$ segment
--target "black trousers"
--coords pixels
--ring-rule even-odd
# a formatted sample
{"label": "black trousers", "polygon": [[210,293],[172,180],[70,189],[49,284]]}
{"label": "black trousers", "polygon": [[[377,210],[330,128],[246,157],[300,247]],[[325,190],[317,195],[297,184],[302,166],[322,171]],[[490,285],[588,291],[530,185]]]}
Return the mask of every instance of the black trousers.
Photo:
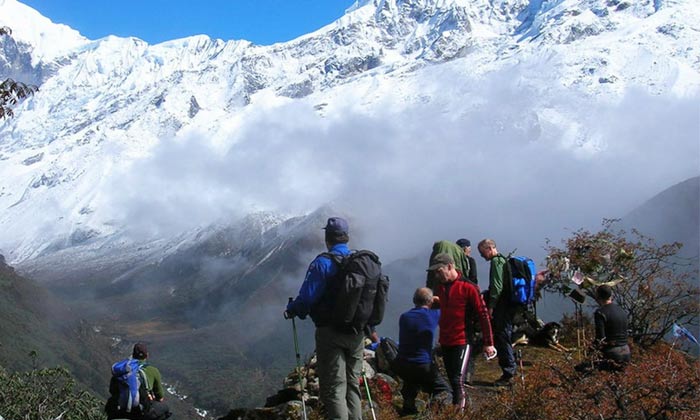
{"label": "black trousers", "polygon": [[512,344],[513,320],[517,308],[508,307],[508,304],[499,303],[493,311],[492,327],[494,338],[494,345],[498,353],[498,360],[504,377],[512,377],[516,375],[516,364]]}
{"label": "black trousers", "polygon": [[404,411],[415,411],[415,400],[419,390],[428,393],[431,397],[443,393],[450,393],[449,388],[447,384],[434,363],[426,364],[415,364],[406,362],[400,359],[396,359],[392,367],[393,369],[403,380],[403,387],[401,391],[404,401]]}
{"label": "black trousers", "polygon": [[470,356],[466,345],[461,345],[457,346],[442,346],[442,356],[449,383],[452,389],[453,400],[453,404],[459,405],[463,404],[465,396],[464,382],[467,368],[468,357]]}
{"label": "black trousers", "polygon": [[135,410],[131,413],[122,412],[116,409],[116,401],[114,398],[110,398],[105,406],[105,410],[108,419],[120,419],[143,420],[165,420],[171,417],[172,414],[169,409],[166,403],[159,401],[151,401],[148,409],[143,412],[140,410]]}
{"label": "black trousers", "polygon": [[608,348],[603,350],[603,359],[601,360],[586,361],[575,366],[575,370],[581,373],[588,373],[595,369],[602,371],[615,372],[623,371],[631,359],[631,353],[628,345],[625,345]]}

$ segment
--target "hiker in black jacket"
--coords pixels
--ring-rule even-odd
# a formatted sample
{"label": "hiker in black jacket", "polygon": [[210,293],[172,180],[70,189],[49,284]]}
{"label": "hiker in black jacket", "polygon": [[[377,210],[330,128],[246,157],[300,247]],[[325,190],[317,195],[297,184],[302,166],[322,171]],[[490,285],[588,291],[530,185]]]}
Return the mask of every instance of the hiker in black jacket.
{"label": "hiker in black jacket", "polygon": [[628,342],[628,314],[614,302],[612,297],[613,293],[612,288],[607,285],[599,285],[596,290],[596,300],[600,307],[594,312],[595,334],[594,349],[602,353],[602,360],[584,362],[576,366],[576,370],[580,372],[586,372],[594,368],[607,371],[620,371],[631,361],[631,354]]}
{"label": "hiker in black jacket", "polygon": [[462,248],[467,259],[469,263],[469,268],[468,273],[463,274],[466,279],[474,284],[478,286],[477,271],[476,260],[471,255],[471,244],[470,240],[462,238],[456,241],[456,244]]}
{"label": "hiker in black jacket", "polygon": [[[456,244],[463,249],[465,257],[466,257],[469,263],[469,271],[463,275],[466,279],[478,287],[476,260],[471,255],[471,243],[469,239],[462,238],[456,241]],[[470,324],[468,330],[467,328],[468,334],[467,340],[471,349],[482,348],[481,331],[481,326],[477,319],[470,319]],[[468,361],[467,370],[465,377],[465,381],[466,385],[472,385],[472,381],[474,376],[475,371],[476,357],[469,357]]]}

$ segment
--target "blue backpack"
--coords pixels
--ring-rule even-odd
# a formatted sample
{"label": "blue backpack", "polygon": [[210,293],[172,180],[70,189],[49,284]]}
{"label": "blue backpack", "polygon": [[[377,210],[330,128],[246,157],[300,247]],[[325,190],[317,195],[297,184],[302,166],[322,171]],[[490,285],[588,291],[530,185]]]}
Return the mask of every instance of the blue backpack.
{"label": "blue backpack", "polygon": [[510,256],[508,259],[508,266],[510,270],[511,278],[511,303],[525,305],[529,305],[535,302],[535,296],[536,284],[535,280],[536,272],[536,267],[534,261],[528,257],[518,256]]}
{"label": "blue backpack", "polygon": [[146,365],[142,365],[140,360],[129,358],[113,364],[111,369],[113,378],[118,382],[119,387],[118,404],[117,409],[121,412],[131,413],[133,411],[144,410],[149,402],[146,392],[143,399],[141,396],[141,387],[147,388],[147,380],[145,374],[141,368]]}

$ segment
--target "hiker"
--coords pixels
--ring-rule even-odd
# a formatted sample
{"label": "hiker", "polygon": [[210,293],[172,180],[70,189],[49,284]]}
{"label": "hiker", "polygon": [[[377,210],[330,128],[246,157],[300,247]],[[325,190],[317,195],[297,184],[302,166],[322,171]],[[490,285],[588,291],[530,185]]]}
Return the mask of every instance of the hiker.
{"label": "hiker", "polygon": [[449,382],[452,388],[453,398],[453,404],[458,404],[463,407],[465,398],[464,383],[467,358],[475,354],[467,345],[469,319],[478,318],[481,324],[484,345],[483,350],[487,357],[492,358],[497,351],[493,346],[492,332],[487,309],[477,287],[471,283],[463,280],[460,272],[456,270],[453,258],[448,254],[443,253],[436,255],[428,269],[439,282],[436,286],[435,293],[439,299],[441,314],[439,322],[440,329],[439,340],[442,351],[442,355]]}
{"label": "hiker", "polygon": [[414,308],[402,314],[399,321],[399,346],[398,355],[392,368],[403,380],[403,386],[401,392],[403,399],[402,416],[417,414],[415,400],[419,390],[428,393],[431,398],[444,393],[447,398],[451,398],[450,390],[433,359],[433,348],[435,333],[440,317],[440,309],[430,309],[438,299],[429,288],[423,287],[416,290],[413,297]]}
{"label": "hiker", "polygon": [[469,281],[478,286],[477,272],[477,268],[476,261],[471,255],[471,243],[469,239],[462,238],[456,241],[456,244],[463,249],[464,254],[469,264],[469,268],[468,273],[463,274]]}
{"label": "hiker", "polygon": [[[338,266],[327,256],[319,255],[311,262],[297,297],[286,306],[285,318],[298,317],[304,320],[309,313],[316,327],[315,335],[317,363],[321,400],[326,410],[327,419],[358,420],[362,419],[359,382],[363,358],[364,332],[354,333],[336,331],[331,325],[331,315],[334,304],[334,291],[328,284],[338,272]],[[349,227],[347,221],[339,217],[331,217],[324,228],[326,247],[330,253],[345,256],[351,254],[347,244],[349,240]]]}
{"label": "hiker", "polygon": [[611,287],[607,285],[601,285],[596,288],[595,297],[596,301],[600,307],[594,312],[595,338],[593,344],[594,348],[602,354],[603,359],[593,362],[585,362],[575,367],[577,371],[584,372],[590,371],[593,366],[598,370],[613,371],[622,371],[631,359],[631,353],[629,348],[627,331],[628,323],[628,314],[613,301],[613,292]]}
{"label": "hiker", "polygon": [[120,384],[114,375],[110,382],[110,397],[105,408],[109,419],[124,418],[135,420],[163,420],[171,417],[172,414],[164,400],[164,390],[161,378],[161,374],[157,368],[147,363],[148,351],[145,344],[139,342],[134,345],[132,353],[132,358],[138,361],[141,378],[145,378],[145,383],[142,384],[139,391],[142,409],[133,409],[131,413],[127,413],[117,408],[120,392],[122,392]]}
{"label": "hiker", "polygon": [[498,353],[499,365],[502,370],[502,376],[493,383],[497,386],[506,386],[511,384],[512,379],[516,374],[516,363],[511,342],[514,318],[519,309],[517,305],[511,304],[508,291],[510,279],[507,259],[498,252],[495,241],[491,239],[484,239],[478,243],[478,251],[485,260],[490,262],[489,282],[487,307],[492,318],[495,346]]}
{"label": "hiker", "polygon": [[[469,263],[469,273],[464,276],[479,289],[477,277],[477,268],[475,259],[471,255],[471,243],[469,239],[462,238],[456,241],[456,243],[463,251],[465,256]],[[471,349],[481,347],[480,332],[481,332],[479,323],[477,319],[472,318],[469,326],[468,327],[468,334],[467,341]],[[465,379],[465,385],[472,385],[472,380],[474,375],[476,362],[477,357],[470,357],[468,360],[468,364]]]}
{"label": "hiker", "polygon": [[[436,255],[443,253],[449,254],[453,259],[455,263],[455,268],[461,273],[469,273],[469,261],[466,257],[462,248],[455,243],[450,241],[442,240],[440,241],[436,241],[433,245],[428,265],[431,265]],[[427,272],[426,286],[432,290],[437,282],[437,280],[433,278],[433,272]],[[466,274],[459,279],[462,281],[467,281]]]}

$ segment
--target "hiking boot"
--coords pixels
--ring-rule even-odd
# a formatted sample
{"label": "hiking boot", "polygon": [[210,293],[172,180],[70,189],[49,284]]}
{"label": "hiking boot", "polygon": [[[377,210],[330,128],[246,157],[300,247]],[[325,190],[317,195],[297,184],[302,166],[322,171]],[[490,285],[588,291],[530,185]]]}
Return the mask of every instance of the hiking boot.
{"label": "hiking boot", "polygon": [[418,414],[418,409],[414,406],[405,406],[398,412],[401,417]]}
{"label": "hiking boot", "polygon": [[473,376],[471,372],[467,372],[464,379],[464,384],[470,386],[472,385],[473,379],[472,375]]}
{"label": "hiking boot", "polygon": [[499,387],[511,386],[513,381],[512,378],[514,377],[506,375],[502,375],[500,378],[495,381],[493,385]]}

